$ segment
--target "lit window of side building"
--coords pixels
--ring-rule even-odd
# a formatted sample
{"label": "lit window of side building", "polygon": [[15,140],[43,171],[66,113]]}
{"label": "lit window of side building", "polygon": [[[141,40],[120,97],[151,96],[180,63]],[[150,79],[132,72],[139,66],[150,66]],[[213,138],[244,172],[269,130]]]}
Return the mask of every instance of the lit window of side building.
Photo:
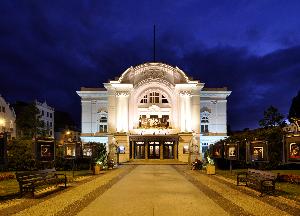
{"label": "lit window of side building", "polygon": [[43,125],[43,129],[48,133],[49,137],[55,138],[54,137],[54,108],[50,106],[46,103],[46,101],[42,103],[36,100],[35,103],[35,104],[37,108],[40,112],[40,120],[41,120]]}
{"label": "lit window of side building", "polygon": [[204,83],[190,79],[181,69],[166,64],[156,63],[147,63],[129,68],[117,79],[104,84],[104,88],[82,88],[76,93],[81,97],[82,117],[82,127],[81,140],[85,143],[91,142],[106,143],[108,147],[112,142],[119,147],[119,161],[123,162],[132,160],[169,159],[187,162],[192,159],[192,154],[199,158],[207,146],[227,136],[227,117],[226,113],[227,99],[231,92],[225,88],[213,89],[204,88]]}
{"label": "lit window of side building", "polygon": [[8,137],[11,138],[15,138],[16,136],[16,116],[13,108],[11,107],[10,107],[9,103],[6,102],[4,98],[0,95],[0,133],[7,132],[8,132]]}

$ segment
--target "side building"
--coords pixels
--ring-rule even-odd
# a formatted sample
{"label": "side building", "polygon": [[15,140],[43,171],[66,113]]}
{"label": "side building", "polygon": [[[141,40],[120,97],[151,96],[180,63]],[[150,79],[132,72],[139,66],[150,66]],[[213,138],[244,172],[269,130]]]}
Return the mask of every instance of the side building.
{"label": "side building", "polygon": [[42,122],[42,129],[46,131],[46,132],[49,137],[54,138],[54,108],[50,106],[46,103],[46,101],[42,103],[36,100],[34,102],[37,109],[39,110],[40,114],[40,119]]}
{"label": "side building", "polygon": [[10,108],[10,104],[6,102],[4,98],[0,95],[0,133],[7,132],[10,139],[16,137],[16,115],[14,110],[11,106]]}
{"label": "side building", "polygon": [[82,126],[81,140],[85,143],[91,142],[106,143],[108,148],[111,144],[118,145],[119,159],[122,162],[133,160],[166,159],[187,162],[192,159],[191,154],[196,154],[198,158],[205,152],[209,144],[213,144],[227,136],[227,97],[232,93],[225,88],[204,88],[205,84],[197,80],[192,80],[181,69],[162,63],[151,62],[128,68],[123,72],[119,78],[104,84],[104,88],[87,88],[83,87],[76,93],[81,97],[82,117],[81,128]]}

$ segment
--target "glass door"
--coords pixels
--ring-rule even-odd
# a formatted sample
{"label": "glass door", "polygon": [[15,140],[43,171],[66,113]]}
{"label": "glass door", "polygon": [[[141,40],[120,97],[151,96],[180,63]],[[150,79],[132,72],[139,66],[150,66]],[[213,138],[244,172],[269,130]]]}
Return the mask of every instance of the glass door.
{"label": "glass door", "polygon": [[160,159],[160,146],[159,142],[149,142],[149,146],[148,150],[149,148],[148,157],[150,159]]}
{"label": "glass door", "polygon": [[133,158],[138,159],[145,159],[145,143],[143,142],[135,142],[135,157]]}

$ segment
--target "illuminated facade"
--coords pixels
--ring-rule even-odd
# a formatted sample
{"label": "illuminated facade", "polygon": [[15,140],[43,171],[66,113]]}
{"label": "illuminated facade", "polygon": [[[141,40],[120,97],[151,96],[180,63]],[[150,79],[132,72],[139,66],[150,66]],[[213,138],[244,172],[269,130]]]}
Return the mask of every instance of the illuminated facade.
{"label": "illuminated facade", "polygon": [[206,146],[224,138],[227,134],[227,118],[226,111],[227,97],[232,93],[225,88],[211,89],[204,88],[204,83],[190,79],[181,69],[166,64],[156,63],[147,63],[129,68],[116,80],[104,84],[104,88],[82,88],[77,93],[81,97],[82,111],[82,126],[81,141],[86,142],[97,142],[117,145],[119,149],[119,161],[124,161],[146,159],[169,159],[187,162],[190,158],[191,153],[200,157]]}
{"label": "illuminated facade", "polygon": [[4,99],[0,94],[0,133],[4,132],[8,132],[9,138],[17,137],[16,136],[16,116],[14,110]]}

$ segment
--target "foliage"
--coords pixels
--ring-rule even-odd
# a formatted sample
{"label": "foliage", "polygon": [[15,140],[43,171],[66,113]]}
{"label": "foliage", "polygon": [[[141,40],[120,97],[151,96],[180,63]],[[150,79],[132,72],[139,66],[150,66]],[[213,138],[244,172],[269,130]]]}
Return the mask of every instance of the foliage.
{"label": "foliage", "polygon": [[284,117],[283,115],[279,113],[278,109],[272,106],[271,106],[264,111],[264,115],[263,119],[259,121],[259,125],[265,128],[271,127],[282,126],[286,123],[284,121]]}
{"label": "foliage", "polygon": [[35,165],[33,149],[34,145],[34,141],[32,140],[28,140],[17,139],[10,141],[8,144],[8,164],[9,168],[10,168],[18,170],[25,170],[32,169]]}
{"label": "foliage", "polygon": [[18,134],[19,137],[27,138],[30,139],[40,135],[44,136],[47,132],[41,129],[43,127],[43,123],[40,119],[40,113],[38,109],[35,105],[34,103],[27,104],[23,103],[16,103],[15,108],[17,116],[16,122]]}
{"label": "foliage", "polygon": [[293,121],[292,117],[293,118],[297,118],[300,119],[300,91],[299,91],[296,97],[293,98],[289,111],[288,117],[289,121]]}
{"label": "foliage", "polygon": [[92,158],[93,156],[93,162],[98,163],[104,165],[106,165],[107,161],[107,154],[106,145],[102,143],[91,142],[90,144],[93,146],[93,153]]}
{"label": "foliage", "polygon": [[263,140],[268,142],[268,148],[269,162],[265,168],[271,169],[275,168],[280,164],[282,160],[281,155],[282,157],[282,143],[283,133],[280,127],[272,127],[270,128],[258,129],[254,130],[250,130],[237,133],[236,133],[224,140],[218,142],[215,144],[222,143],[239,143],[239,155],[240,167],[243,167],[247,165],[246,162],[246,143],[249,142],[257,140]]}

